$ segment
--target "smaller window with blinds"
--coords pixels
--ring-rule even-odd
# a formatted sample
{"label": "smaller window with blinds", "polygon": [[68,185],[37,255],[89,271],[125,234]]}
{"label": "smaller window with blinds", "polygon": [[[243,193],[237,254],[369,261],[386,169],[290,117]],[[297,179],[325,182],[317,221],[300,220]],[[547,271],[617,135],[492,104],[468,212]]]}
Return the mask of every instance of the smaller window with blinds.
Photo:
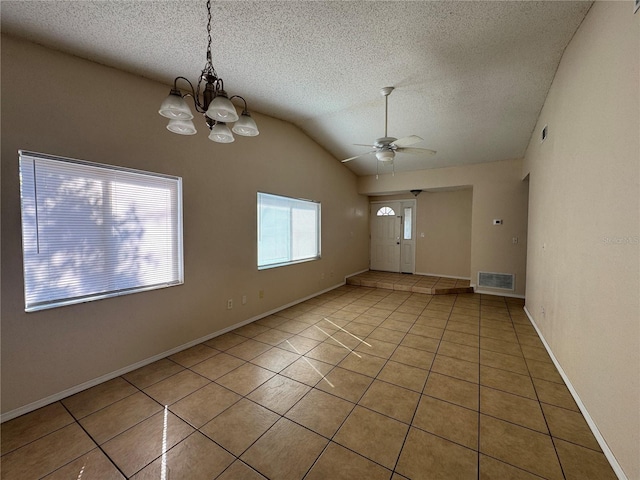
{"label": "smaller window with blinds", "polygon": [[258,235],[257,248],[258,269],[272,268],[307,261],[320,259],[320,220],[321,206],[319,202],[293,198],[257,192],[257,231]]}
{"label": "smaller window with blinds", "polygon": [[25,310],[29,312],[176,285],[183,284],[182,205],[182,178],[136,170],[21,151],[19,152],[24,270]]}

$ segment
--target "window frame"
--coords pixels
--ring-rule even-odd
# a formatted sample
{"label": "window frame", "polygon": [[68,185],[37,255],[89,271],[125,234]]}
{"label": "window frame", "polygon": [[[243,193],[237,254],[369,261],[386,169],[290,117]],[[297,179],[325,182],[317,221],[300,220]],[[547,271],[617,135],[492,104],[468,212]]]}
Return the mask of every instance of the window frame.
{"label": "window frame", "polygon": [[[21,218],[21,232],[23,263],[23,279],[25,312],[31,312],[77,304],[184,284],[183,211],[182,177],[170,175],[34,152],[19,149],[19,162]],[[40,287],[35,283],[27,283],[39,280],[31,277],[34,268],[38,268],[38,261],[29,250],[35,248],[27,230],[35,228],[36,253],[40,248],[40,237],[38,183],[36,168],[38,160],[58,162],[78,166],[85,166],[93,169],[86,172],[86,178],[79,174],[77,178],[97,183],[102,175],[96,169],[103,170],[104,181],[109,181],[108,188],[118,188],[119,184],[123,189],[161,188],[164,182],[170,201],[170,218],[162,224],[170,226],[169,234],[162,237],[170,247],[172,255],[167,267],[170,272],[162,281],[150,284],[150,278],[138,279],[139,284],[131,286],[115,285],[103,286],[95,291],[71,296],[51,295],[46,300],[40,296],[34,300],[31,292]],[[107,240],[115,238],[108,231],[118,208],[124,205],[115,201],[102,204],[101,213],[110,212],[111,216],[95,224],[104,226],[96,227],[91,234],[102,235],[98,238]],[[101,252],[107,260],[99,264],[104,268],[116,268],[122,263],[112,260],[118,257],[119,249],[114,249],[112,241],[101,248],[96,248],[96,252]],[[33,165],[34,171],[28,174],[33,184],[33,191],[29,190],[30,186],[25,185],[25,172]],[[51,285],[51,274],[44,278],[48,292],[54,291],[56,287]],[[30,213],[26,212],[30,204],[35,210],[34,218],[29,218]],[[79,275],[80,282],[75,285],[83,285],[86,273],[82,271]],[[114,278],[114,272],[103,275],[102,280]],[[126,196],[127,201],[143,197],[139,190],[140,197]],[[68,223],[61,227],[67,231],[72,231]],[[51,258],[48,253],[42,260],[46,262]],[[144,186],[144,176],[151,180]],[[123,173],[120,179],[116,176],[118,172]],[[147,240],[147,245],[155,243],[151,240]],[[60,246],[69,245],[68,241]]]}
{"label": "window frame", "polygon": [[[321,225],[322,213],[321,202],[312,200],[281,195],[258,191],[256,196],[257,200],[256,243],[256,263],[258,270],[264,270],[303,263],[322,259],[321,252]],[[274,199],[281,199],[290,202],[300,202],[300,203],[314,206],[316,213],[316,230],[315,234],[316,240],[316,251],[314,255],[298,259],[291,260],[291,246],[289,249],[289,260],[270,263],[260,264],[260,248],[262,232],[261,229],[261,205],[260,200],[262,196]],[[292,231],[287,239],[288,244],[291,245]]]}

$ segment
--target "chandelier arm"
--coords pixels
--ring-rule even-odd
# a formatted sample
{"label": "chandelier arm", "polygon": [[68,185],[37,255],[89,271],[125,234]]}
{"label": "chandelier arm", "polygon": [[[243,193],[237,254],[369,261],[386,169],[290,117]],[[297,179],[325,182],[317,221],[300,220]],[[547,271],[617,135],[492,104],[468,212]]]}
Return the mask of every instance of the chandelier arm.
{"label": "chandelier arm", "polygon": [[229,100],[233,100],[235,98],[240,98],[244,103],[243,114],[248,112],[247,102],[246,101],[242,96],[238,95],[232,95]]}

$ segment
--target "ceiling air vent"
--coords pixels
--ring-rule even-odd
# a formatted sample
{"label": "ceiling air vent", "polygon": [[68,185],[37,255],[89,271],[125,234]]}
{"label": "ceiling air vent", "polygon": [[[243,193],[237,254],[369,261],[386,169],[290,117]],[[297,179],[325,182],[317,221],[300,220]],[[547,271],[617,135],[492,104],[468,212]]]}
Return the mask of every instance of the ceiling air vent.
{"label": "ceiling air vent", "polygon": [[478,272],[478,287],[483,287],[507,290],[513,291],[515,288],[515,276],[512,274],[485,272]]}

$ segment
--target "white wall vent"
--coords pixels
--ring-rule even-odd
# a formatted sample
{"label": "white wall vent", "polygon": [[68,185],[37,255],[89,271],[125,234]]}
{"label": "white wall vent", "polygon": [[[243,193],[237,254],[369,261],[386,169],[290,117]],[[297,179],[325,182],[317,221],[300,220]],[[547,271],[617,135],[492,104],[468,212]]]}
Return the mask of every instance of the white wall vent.
{"label": "white wall vent", "polygon": [[483,287],[507,290],[512,291],[515,289],[515,276],[512,274],[485,272],[478,272],[478,287]]}

